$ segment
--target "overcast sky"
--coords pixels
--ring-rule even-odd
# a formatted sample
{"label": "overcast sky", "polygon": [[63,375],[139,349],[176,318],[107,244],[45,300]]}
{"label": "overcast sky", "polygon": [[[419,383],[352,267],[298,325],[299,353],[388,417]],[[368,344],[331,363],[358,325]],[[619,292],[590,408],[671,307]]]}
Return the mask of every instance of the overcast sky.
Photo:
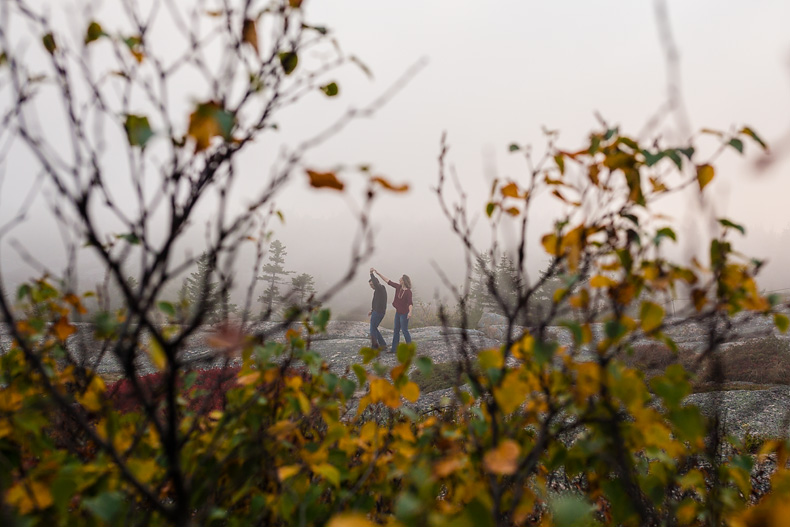
{"label": "overcast sky", "polygon": [[[458,262],[463,254],[438,210],[431,188],[436,182],[440,135],[446,131],[451,148],[451,160],[470,195],[470,206],[482,212],[492,176],[516,178],[523,176],[522,166],[506,149],[511,142],[543,146],[541,127],[560,130],[560,144],[569,149],[580,146],[597,123],[595,112],[634,136],[666,100],[666,67],[652,0],[497,1],[484,3],[461,0],[401,0],[397,2],[362,0],[305,1],[311,21],[332,27],[344,50],[360,57],[374,73],[372,80],[351,66],[336,75],[341,95],[330,102],[317,96],[287,114],[281,123],[282,140],[293,141],[316,129],[315,122],[328,122],[351,106],[363,106],[385,90],[412,65],[425,57],[428,65],[372,119],[356,122],[311,155],[309,161],[316,169],[367,162],[392,181],[410,183],[409,194],[384,197],[374,210],[377,250],[372,263],[388,276],[412,275],[418,295],[429,301],[440,284],[431,262],[448,269],[460,281]],[[668,0],[671,29],[681,54],[682,93],[693,129],[750,125],[777,149],[777,161],[758,175],[754,165],[759,149],[747,144],[747,155],[725,154],[710,190],[714,213],[744,223],[750,236],[742,248],[770,260],[763,285],[771,289],[790,288],[790,208],[790,31],[790,3],[786,0]],[[353,233],[348,197],[310,189],[303,179],[295,179],[278,202],[287,220],[274,234],[287,245],[290,268],[315,275],[321,285],[341,263]],[[264,178],[273,149],[256,145],[244,155],[241,169]],[[677,224],[693,230],[696,202],[673,204]],[[551,227],[551,210],[537,218],[534,236]],[[5,190],[0,198],[0,214],[5,219],[15,195]],[[349,293],[361,295],[363,305],[369,292],[363,276]],[[13,166],[12,178],[33,178],[25,166]],[[20,267],[4,249],[4,269]],[[530,268],[541,269],[546,259],[536,252]],[[56,233],[43,232],[33,218],[29,227],[43,238]]]}

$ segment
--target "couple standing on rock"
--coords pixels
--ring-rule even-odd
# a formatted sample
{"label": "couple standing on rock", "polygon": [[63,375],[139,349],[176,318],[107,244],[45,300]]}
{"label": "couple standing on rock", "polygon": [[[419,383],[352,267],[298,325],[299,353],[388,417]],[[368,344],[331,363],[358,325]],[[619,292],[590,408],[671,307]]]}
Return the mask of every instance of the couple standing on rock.
{"label": "couple standing on rock", "polygon": [[373,274],[376,273],[382,280],[395,289],[395,296],[392,304],[396,311],[395,317],[393,338],[391,348],[392,354],[397,351],[401,330],[407,343],[411,343],[411,337],[407,327],[412,314],[413,307],[411,285],[411,280],[407,275],[403,274],[398,283],[393,282],[371,267],[369,283],[374,292],[370,314],[370,335],[373,348],[386,348],[386,343],[378,328],[386,312],[387,296],[386,289]]}

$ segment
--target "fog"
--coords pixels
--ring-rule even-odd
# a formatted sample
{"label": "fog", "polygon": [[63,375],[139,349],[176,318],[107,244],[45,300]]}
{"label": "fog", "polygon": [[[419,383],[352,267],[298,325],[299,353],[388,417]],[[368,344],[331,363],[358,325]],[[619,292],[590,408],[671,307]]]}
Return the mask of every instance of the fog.
{"label": "fog", "polygon": [[[340,95],[330,101],[315,94],[282,114],[278,132],[267,132],[239,158],[233,201],[240,211],[267,179],[283,145],[293,145],[327,127],[350,107],[362,107],[381,95],[414,64],[427,59],[426,65],[372,118],[356,120],[309,155],[308,164],[319,171],[366,164],[392,182],[409,184],[407,194],[383,193],[372,207],[375,252],[332,304],[339,313],[366,310],[371,297],[366,270],[372,265],[390,278],[410,274],[418,299],[449,298],[437,268],[454,284],[462,282],[465,273],[463,248],[439,209],[435,193],[441,137],[446,132],[450,147],[448,158],[466,192],[470,211],[479,218],[474,238],[484,247],[490,238],[483,213],[492,179],[525,177],[524,160],[507,152],[509,143],[532,144],[537,154],[546,146],[542,128],[560,130],[558,143],[569,150],[582,146],[590,131],[599,126],[596,114],[633,136],[659,111],[667,98],[667,69],[652,2],[626,0],[546,2],[504,1],[485,5],[478,2],[407,0],[395,3],[339,0],[305,2],[311,20],[332,27],[344,49],[360,57],[373,73],[373,78],[350,66],[337,73]],[[681,93],[692,130],[704,127],[727,130],[748,124],[772,145],[771,163],[765,163],[758,148],[748,144],[744,157],[729,151],[717,161],[718,172],[705,202],[670,200],[662,206],[681,232],[676,257],[698,256],[712,230],[708,217],[727,217],[745,226],[748,236],[734,245],[746,253],[769,260],[759,283],[768,290],[790,289],[790,217],[787,204],[790,188],[790,4],[785,0],[752,2],[668,0],[672,33],[680,51]],[[275,203],[285,219],[270,222],[271,236],[287,246],[286,269],[315,276],[318,291],[332,284],[347,267],[364,190],[362,178],[351,171],[339,172],[347,185],[345,192],[310,188],[302,171],[296,171]],[[0,267],[8,285],[37,276],[47,267],[56,276],[66,264],[65,238],[69,230],[50,212],[57,201],[51,189],[37,187],[38,166],[23,144],[15,141],[0,165],[0,225],[5,225],[22,209],[29,209],[23,221],[1,240]],[[535,275],[548,260],[536,242],[562,212],[539,200],[530,226],[528,270]],[[205,201],[178,251],[182,254],[200,254],[216,201]],[[101,267],[86,248],[77,252],[81,286],[89,288],[102,277]],[[239,303],[252,276],[253,242],[240,253],[234,298]],[[59,104],[54,100],[37,112],[51,135],[64,134],[57,117]],[[170,97],[188,113],[188,103],[201,95],[201,88],[184,81],[184,92]],[[673,139],[678,133],[674,118],[663,121],[656,133]],[[115,156],[113,144],[126,139],[117,131],[107,131],[108,157]],[[515,226],[506,224],[500,234],[505,242],[516,240]],[[126,159],[118,158],[118,181],[125,177]],[[5,92],[0,100],[4,114],[10,102]],[[113,218],[106,217],[106,232],[113,232]],[[107,3],[102,12],[111,17],[113,7]],[[119,181],[117,192],[128,192]],[[26,196],[35,196],[27,207]]]}

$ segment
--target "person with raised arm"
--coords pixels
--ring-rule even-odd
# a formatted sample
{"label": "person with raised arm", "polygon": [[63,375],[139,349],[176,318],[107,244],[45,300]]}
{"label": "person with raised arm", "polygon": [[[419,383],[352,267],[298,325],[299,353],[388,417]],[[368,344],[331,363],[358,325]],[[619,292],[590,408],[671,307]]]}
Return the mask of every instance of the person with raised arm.
{"label": "person with raised arm", "polygon": [[370,329],[371,347],[375,349],[382,349],[386,347],[386,343],[378,328],[378,327],[385,315],[387,300],[387,292],[385,286],[379,282],[373,273],[374,269],[370,268],[370,275],[369,284],[374,291],[371,309],[368,316],[370,317]]}
{"label": "person with raised arm", "polygon": [[395,315],[394,330],[391,352],[396,353],[402,330],[406,343],[411,343],[411,337],[408,328],[409,321],[412,315],[413,308],[411,282],[410,278],[405,274],[401,276],[398,283],[392,281],[375,269],[371,270],[382,279],[382,280],[395,289],[394,299],[392,305],[396,311]]}

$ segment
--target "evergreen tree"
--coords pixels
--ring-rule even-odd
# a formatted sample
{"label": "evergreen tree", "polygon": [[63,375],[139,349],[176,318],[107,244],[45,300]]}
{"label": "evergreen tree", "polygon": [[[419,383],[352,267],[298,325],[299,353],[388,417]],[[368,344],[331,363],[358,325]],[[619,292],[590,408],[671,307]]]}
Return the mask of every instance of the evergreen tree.
{"label": "evergreen tree", "polygon": [[202,303],[205,321],[211,323],[219,321],[224,315],[235,311],[235,306],[229,303],[229,291],[225,288],[220,288],[220,283],[211,280],[216,270],[205,251],[197,261],[197,269],[184,279],[182,286],[179,292],[179,298],[187,316],[191,318],[197,315]]}
{"label": "evergreen tree", "polygon": [[284,279],[288,274],[292,274],[292,271],[287,271],[284,266],[285,258],[287,254],[285,246],[278,240],[274,240],[269,247],[269,251],[268,262],[262,268],[263,275],[258,277],[259,280],[264,280],[268,285],[258,300],[262,303],[266,305],[267,312],[272,312],[274,306],[282,300],[280,292],[279,286],[285,283]]}
{"label": "evergreen tree", "polygon": [[307,273],[303,273],[291,279],[293,295],[300,305],[304,303],[305,299],[315,292],[315,286],[314,277]]}
{"label": "evergreen tree", "polygon": [[491,308],[495,305],[490,294],[490,286],[492,270],[489,256],[485,253],[477,257],[474,268],[470,293],[470,301],[472,310],[481,312],[487,308]]}
{"label": "evergreen tree", "polygon": [[499,261],[496,270],[496,282],[497,288],[509,308],[513,309],[517,304],[522,285],[522,281],[519,271],[510,257],[505,254]]}

